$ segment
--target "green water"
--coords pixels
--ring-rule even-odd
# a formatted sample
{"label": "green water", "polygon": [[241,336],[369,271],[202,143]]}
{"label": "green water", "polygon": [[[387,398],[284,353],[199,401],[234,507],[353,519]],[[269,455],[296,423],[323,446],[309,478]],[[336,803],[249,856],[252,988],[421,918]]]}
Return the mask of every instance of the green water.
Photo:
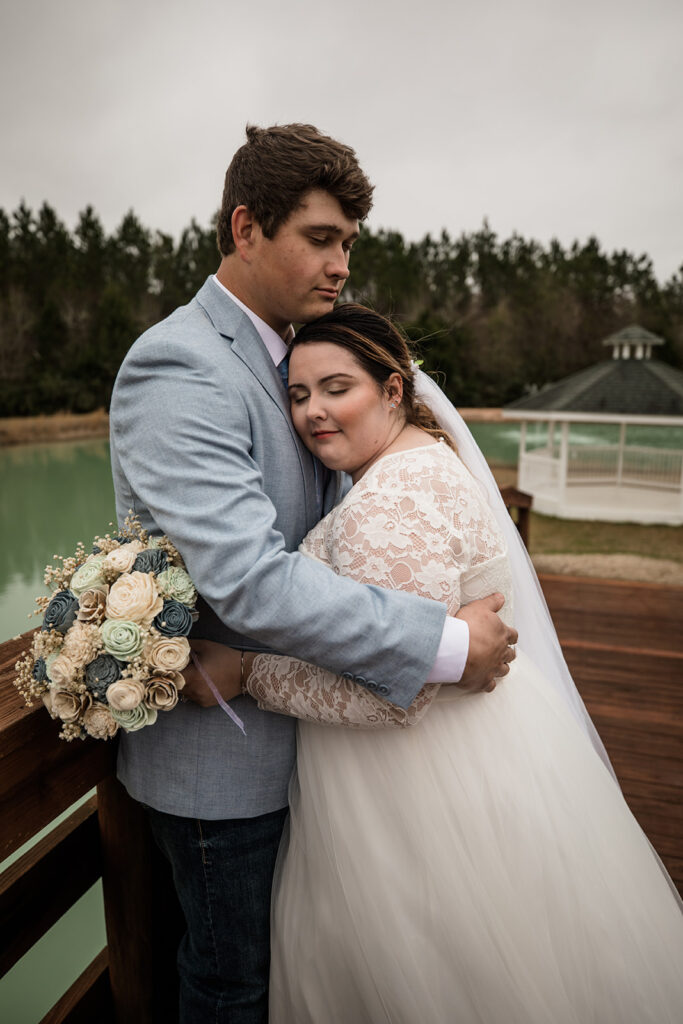
{"label": "green water", "polygon": [[[470,429],[486,458],[491,464],[517,466],[521,425],[516,423],[496,422],[469,423]],[[630,446],[644,446],[683,450],[683,428],[647,426],[629,426],[626,432],[626,444]],[[615,424],[593,424],[573,423],[569,432],[569,443],[573,445],[592,444],[617,444],[619,439],[619,426]],[[547,441],[547,423],[527,423],[527,435],[526,444],[528,449],[545,445]],[[555,433],[556,441],[559,441],[559,425]]]}
{"label": "green water", "polygon": [[108,443],[102,440],[93,441],[20,446],[0,450],[0,641],[24,631],[37,621],[27,619],[36,595],[46,592],[41,581],[45,567],[55,553],[67,555],[73,552],[79,540],[89,544],[95,534],[106,530],[115,513]]}
{"label": "green water", "polygon": [[[45,592],[42,582],[44,569],[54,553],[71,554],[80,539],[87,543],[114,518],[114,501],[107,442],[91,442],[24,446],[0,450],[0,641],[22,632],[39,620],[27,618],[37,594]],[[98,881],[0,981],[0,1019],[5,1024],[37,1024],[106,943],[101,885]]]}

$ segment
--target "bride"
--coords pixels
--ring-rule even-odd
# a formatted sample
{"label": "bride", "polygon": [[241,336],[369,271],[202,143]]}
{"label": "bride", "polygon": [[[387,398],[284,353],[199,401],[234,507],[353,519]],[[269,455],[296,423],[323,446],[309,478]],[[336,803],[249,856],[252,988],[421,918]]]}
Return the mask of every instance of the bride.
{"label": "bride", "polygon": [[386,702],[371,680],[364,686],[288,657],[243,654],[247,690],[263,708],[299,717],[297,774],[291,785],[289,830],[280,851],[273,898],[270,1021],[275,1024],[671,1024],[683,1020],[683,916],[673,887],[621,795],[602,746],[571,681],[532,570],[479,451],[452,406],[425,374],[417,373],[405,341],[389,321],[361,307],[346,304],[300,331],[293,343],[288,376],[292,418],[305,443],[329,469],[349,472],[354,485],[340,504],[306,537],[300,549],[338,573],[380,586],[406,589],[447,604],[452,615],[460,605],[498,590],[507,598],[502,615],[517,626],[521,643],[509,673],[491,693],[470,694],[455,686],[425,686],[407,712]]}

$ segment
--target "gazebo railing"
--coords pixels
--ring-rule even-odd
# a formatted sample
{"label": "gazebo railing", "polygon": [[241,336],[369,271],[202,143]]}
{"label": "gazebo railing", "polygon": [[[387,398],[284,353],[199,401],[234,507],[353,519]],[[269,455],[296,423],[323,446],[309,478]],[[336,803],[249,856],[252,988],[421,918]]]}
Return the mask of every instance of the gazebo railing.
{"label": "gazebo railing", "polygon": [[567,485],[583,483],[617,483],[619,467],[619,445],[607,445],[576,445],[568,447],[567,472]]}
{"label": "gazebo railing", "polygon": [[[655,487],[675,491],[680,489],[683,481],[683,451],[631,445],[622,448],[617,444],[593,445],[568,445],[566,486],[586,484],[620,484],[636,487]],[[520,486],[525,490],[546,489],[556,489],[560,484],[560,470],[561,462],[559,449],[557,445],[524,452],[520,464]]]}
{"label": "gazebo railing", "polygon": [[560,462],[547,453],[547,449],[538,449],[533,452],[526,452],[519,464],[519,486],[521,490],[536,493],[540,491],[554,492],[560,487]]}
{"label": "gazebo railing", "polygon": [[628,446],[623,450],[622,483],[643,483],[648,485],[669,488],[676,490],[680,488],[683,477],[683,452],[675,450],[641,446]]}

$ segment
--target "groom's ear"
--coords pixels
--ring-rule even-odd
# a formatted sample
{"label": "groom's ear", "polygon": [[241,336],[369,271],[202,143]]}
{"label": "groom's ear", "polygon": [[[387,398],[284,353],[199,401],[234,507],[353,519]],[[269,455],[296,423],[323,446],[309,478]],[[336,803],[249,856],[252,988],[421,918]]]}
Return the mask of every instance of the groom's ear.
{"label": "groom's ear", "polygon": [[232,214],[231,221],[232,233],[236,251],[240,258],[246,262],[250,262],[253,247],[258,229],[257,223],[248,208],[244,204],[236,207]]}

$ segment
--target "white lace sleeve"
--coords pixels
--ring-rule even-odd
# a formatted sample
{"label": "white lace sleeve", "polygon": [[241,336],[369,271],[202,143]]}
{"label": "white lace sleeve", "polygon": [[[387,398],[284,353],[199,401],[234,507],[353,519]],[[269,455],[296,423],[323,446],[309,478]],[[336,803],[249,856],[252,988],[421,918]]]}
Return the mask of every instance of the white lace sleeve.
{"label": "white lace sleeve", "polygon": [[[446,604],[451,615],[460,607],[460,576],[476,559],[482,537],[467,535],[473,525],[470,495],[464,495],[449,478],[449,464],[438,460],[434,473],[429,471],[434,459],[419,459],[416,465],[407,457],[414,453],[400,453],[405,457],[382,460],[381,468],[365,476],[348,495],[344,503],[309,535],[301,549],[329,565],[334,571],[361,582],[411,592]],[[438,685],[425,685],[410,708],[405,710],[388,703],[365,687],[314,666],[286,657],[262,654],[256,658],[246,688],[262,708],[325,724],[362,728],[399,728],[415,724],[426,712],[439,689]],[[465,490],[471,484],[464,475]]]}
{"label": "white lace sleeve", "polygon": [[417,723],[427,710],[439,687],[435,685],[424,686],[409,709],[403,709],[380,698],[364,687],[352,681],[310,664],[286,657],[273,655],[257,655],[245,689],[257,700],[260,708],[315,722],[322,725],[344,726],[358,729],[403,728]]}

